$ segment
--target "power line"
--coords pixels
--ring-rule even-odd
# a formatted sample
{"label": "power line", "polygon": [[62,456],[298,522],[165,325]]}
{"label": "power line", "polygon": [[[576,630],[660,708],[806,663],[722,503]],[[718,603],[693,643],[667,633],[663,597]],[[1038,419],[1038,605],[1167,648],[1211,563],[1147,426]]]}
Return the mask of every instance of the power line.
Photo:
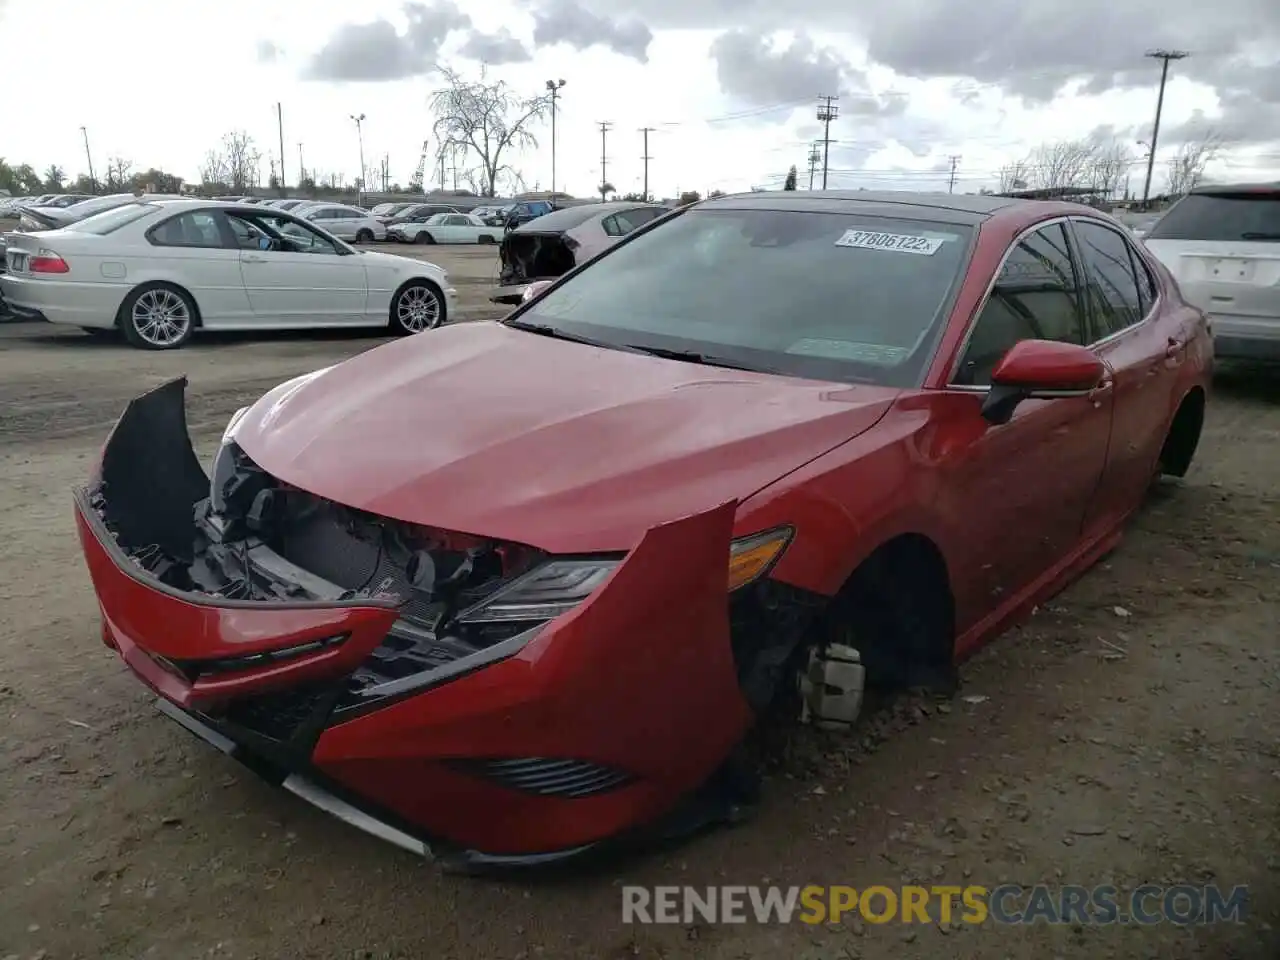
{"label": "power line", "polygon": [[649,133],[655,132],[655,128],[648,127],[640,128],[643,138],[643,155],[641,158],[643,162],[643,195],[646,202],[649,198],[649,162],[652,158],[649,154]]}
{"label": "power line", "polygon": [[838,117],[838,108],[833,102],[839,100],[838,96],[825,95],[818,98],[823,102],[819,105],[816,118],[824,124],[824,135],[821,141],[823,148],[822,164],[823,168],[823,190],[827,189],[827,182],[830,140],[829,131],[831,121]]}
{"label": "power line", "polygon": [[953,194],[956,178],[957,165],[960,159],[959,155],[952,155],[949,157],[950,165],[950,172],[948,192]]}
{"label": "power line", "polygon": [[1158,49],[1146,52],[1145,57],[1162,60],[1161,77],[1152,136],[1148,158],[1148,163],[1143,195],[1143,206],[1145,210],[1149,205],[1150,190],[1164,98],[1170,62],[1183,59],[1189,56],[1188,51]]}
{"label": "power line", "polygon": [[600,189],[602,201],[606,198],[606,189],[608,185],[607,174],[607,134],[612,127],[612,122],[604,121],[598,124],[600,129],[601,137],[601,182]]}

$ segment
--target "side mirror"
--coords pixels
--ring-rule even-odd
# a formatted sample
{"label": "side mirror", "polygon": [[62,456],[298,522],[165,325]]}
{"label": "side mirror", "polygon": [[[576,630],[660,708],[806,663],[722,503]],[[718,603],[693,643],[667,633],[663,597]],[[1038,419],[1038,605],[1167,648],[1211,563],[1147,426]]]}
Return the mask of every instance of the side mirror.
{"label": "side mirror", "polygon": [[1102,384],[1106,375],[1106,367],[1098,357],[1085,347],[1075,344],[1043,340],[1028,340],[1017,343],[1005,355],[992,373],[992,384],[982,408],[982,416],[994,425],[1008,423],[1018,404],[1027,399],[1049,399],[1087,396]]}

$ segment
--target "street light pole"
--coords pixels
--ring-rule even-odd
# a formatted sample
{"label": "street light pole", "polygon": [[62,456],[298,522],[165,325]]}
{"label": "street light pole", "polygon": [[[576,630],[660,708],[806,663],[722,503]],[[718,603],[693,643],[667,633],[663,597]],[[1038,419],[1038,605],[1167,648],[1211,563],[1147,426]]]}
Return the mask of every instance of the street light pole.
{"label": "street light pole", "polygon": [[89,171],[89,177],[92,191],[97,192],[97,182],[94,174],[91,154],[87,132],[85,125],[80,127],[83,136]]}
{"label": "street light pole", "polygon": [[358,116],[351,114],[351,119],[355,122],[357,129],[360,154],[360,176],[358,180],[358,194],[357,205],[362,207],[365,184],[365,164],[363,151],[362,124],[366,117],[363,113]]}
{"label": "street light pole", "polygon": [[1153,170],[1158,140],[1160,123],[1170,61],[1183,59],[1189,56],[1189,52],[1178,50],[1156,50],[1147,52],[1144,56],[1162,61],[1162,71],[1150,149],[1143,196],[1143,210],[1148,209]]}
{"label": "street light pole", "polygon": [[546,87],[550,93],[551,101],[551,187],[550,191],[553,196],[556,191],[556,120],[557,100],[559,92],[566,84],[566,80],[546,80]]}

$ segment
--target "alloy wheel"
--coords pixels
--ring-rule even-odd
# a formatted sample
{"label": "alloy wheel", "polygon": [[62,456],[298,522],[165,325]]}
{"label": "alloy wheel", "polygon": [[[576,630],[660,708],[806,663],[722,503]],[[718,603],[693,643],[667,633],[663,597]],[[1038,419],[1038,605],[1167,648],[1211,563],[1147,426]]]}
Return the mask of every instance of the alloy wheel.
{"label": "alloy wheel", "polygon": [[441,315],[441,306],[439,298],[432,289],[424,285],[417,285],[406,288],[399,296],[396,306],[397,319],[402,328],[411,333],[416,333],[433,328],[439,324]]}
{"label": "alloy wheel", "polygon": [[140,338],[148,344],[157,347],[169,347],[181,341],[187,334],[191,325],[191,316],[187,305],[181,296],[169,289],[156,288],[142,293],[134,303],[131,313],[131,323]]}

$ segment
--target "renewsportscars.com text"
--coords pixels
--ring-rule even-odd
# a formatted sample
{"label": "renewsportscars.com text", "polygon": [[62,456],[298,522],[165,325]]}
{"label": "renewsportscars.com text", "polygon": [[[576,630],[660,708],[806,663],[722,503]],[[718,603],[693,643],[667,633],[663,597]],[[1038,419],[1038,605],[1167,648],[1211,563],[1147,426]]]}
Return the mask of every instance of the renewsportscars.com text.
{"label": "renewsportscars.com text", "polygon": [[977,885],[873,886],[860,889],[849,886],[790,886],[649,887],[629,886],[622,887],[622,922],[648,924],[738,923],[785,924],[798,921],[807,924],[839,923],[855,916],[868,923],[935,924],[1138,924],[1174,923],[1179,926],[1244,921],[1248,905],[1248,887],[1143,885],[1126,892],[1112,885],[1049,887],[1005,884],[989,888]]}

